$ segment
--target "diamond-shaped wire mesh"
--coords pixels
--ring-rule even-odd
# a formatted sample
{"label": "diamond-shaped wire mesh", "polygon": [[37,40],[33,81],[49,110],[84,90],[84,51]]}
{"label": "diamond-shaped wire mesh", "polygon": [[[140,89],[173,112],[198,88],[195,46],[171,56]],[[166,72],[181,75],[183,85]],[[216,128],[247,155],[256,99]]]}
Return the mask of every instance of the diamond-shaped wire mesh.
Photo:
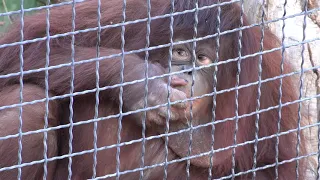
{"label": "diamond-shaped wire mesh", "polygon": [[[319,42],[320,36],[308,36],[309,16],[320,12],[319,1],[311,9],[311,1],[301,1],[302,10],[298,13],[288,13],[288,0],[283,0],[279,13],[281,17],[270,19],[266,0],[254,1],[262,7],[246,6],[249,1],[237,0],[166,0],[162,1],[144,0],[78,0],[53,2],[49,0],[39,7],[25,8],[27,1],[21,0],[17,11],[9,11],[6,7],[8,1],[2,0],[4,12],[0,13],[0,17],[8,17],[12,23],[0,37],[0,179],[235,179],[319,179],[320,143],[319,119],[320,97],[319,68],[320,58],[311,54],[320,52],[320,46],[316,47],[316,52],[311,52],[310,43]],[[288,20],[302,18],[301,40],[288,43],[286,30]],[[290,54],[293,47],[301,47],[297,63],[292,61]],[[305,78],[312,75],[316,77],[307,87]],[[258,17],[251,17],[252,8],[258,8]],[[315,109],[309,111],[309,101],[316,101]],[[282,31],[274,32],[274,23],[279,23]],[[306,92],[311,85],[316,91],[310,96]]]}

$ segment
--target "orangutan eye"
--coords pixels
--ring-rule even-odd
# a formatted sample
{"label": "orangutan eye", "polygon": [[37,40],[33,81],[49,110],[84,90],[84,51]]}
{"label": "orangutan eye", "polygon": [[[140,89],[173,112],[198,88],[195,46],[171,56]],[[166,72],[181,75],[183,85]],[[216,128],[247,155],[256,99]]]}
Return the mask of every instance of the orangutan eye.
{"label": "orangutan eye", "polygon": [[183,49],[175,49],[174,48],[173,53],[172,55],[174,59],[182,60],[186,60],[189,59],[189,53]]}
{"label": "orangutan eye", "polygon": [[206,56],[204,55],[198,55],[197,58],[198,63],[201,65],[207,65],[213,62],[212,61],[212,60]]}

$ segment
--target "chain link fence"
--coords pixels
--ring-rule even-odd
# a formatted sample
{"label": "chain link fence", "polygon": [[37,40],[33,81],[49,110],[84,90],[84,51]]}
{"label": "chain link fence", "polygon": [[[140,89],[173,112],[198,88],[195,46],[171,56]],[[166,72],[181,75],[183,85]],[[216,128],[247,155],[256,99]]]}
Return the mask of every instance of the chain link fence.
{"label": "chain link fence", "polygon": [[[284,179],[319,179],[320,143],[319,119],[310,119],[304,103],[319,98],[319,92],[311,96],[303,96],[304,74],[312,71],[318,73],[319,66],[305,67],[305,53],[308,43],[319,41],[320,37],[308,38],[305,30],[307,26],[306,19],[309,14],[319,12],[319,8],[308,8],[308,1],[304,1],[302,13],[286,15],[287,0],[283,5],[284,12],[281,18],[268,20],[262,7],[259,23],[250,23],[244,11],[244,0],[168,0],[162,1],[140,0],[96,0],[66,1],[53,4],[48,0],[47,5],[31,8],[24,8],[25,1],[21,0],[20,10],[1,13],[0,16],[19,16],[0,39],[0,179]],[[284,44],[286,20],[304,17],[302,41]],[[300,68],[296,70],[287,56],[287,49],[301,45]],[[282,22],[282,38],[278,39],[267,26],[276,22]],[[316,139],[317,145],[311,144]]]}

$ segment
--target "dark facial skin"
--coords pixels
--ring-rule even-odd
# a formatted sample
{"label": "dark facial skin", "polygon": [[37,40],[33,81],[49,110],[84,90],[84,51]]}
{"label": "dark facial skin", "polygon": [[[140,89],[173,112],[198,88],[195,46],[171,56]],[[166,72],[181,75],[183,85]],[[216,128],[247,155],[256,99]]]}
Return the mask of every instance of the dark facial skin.
{"label": "dark facial skin", "polygon": [[[186,82],[173,87],[187,94],[187,98],[201,96],[212,92],[213,87],[212,87],[214,67],[202,67],[202,69],[192,71],[193,67],[199,67],[209,65],[215,61],[215,47],[210,43],[201,41],[197,43],[195,51],[195,58],[193,52],[193,44],[190,43],[175,45],[172,50],[171,72],[177,72],[185,70],[189,70],[191,71],[184,72],[172,77],[172,82],[183,81]],[[192,112],[193,116],[191,121],[190,113],[191,101],[188,102],[188,107],[185,111],[184,117],[179,121],[171,122],[170,127],[171,132],[189,128],[190,119],[193,126],[197,126],[197,125],[210,122],[212,118],[211,113],[205,113],[212,109],[197,105],[200,104],[212,104],[212,97],[198,98],[192,102]],[[192,142],[191,155],[194,155],[206,152],[211,150],[212,139],[211,134],[211,127],[203,127],[192,131]],[[169,137],[169,147],[177,154],[182,157],[188,156],[189,140],[189,131]],[[203,167],[209,167],[210,160],[208,156],[204,156],[190,160],[192,164]],[[175,117],[175,109],[171,108],[172,114]],[[163,127],[159,127],[159,131],[163,132]],[[176,39],[175,42],[180,41],[184,39]],[[192,89],[193,85],[193,93],[191,93]]]}
{"label": "dark facial skin", "polygon": [[[179,74],[178,77],[185,79],[188,83],[187,85],[179,87],[178,89],[184,91],[189,98],[191,95],[191,87],[194,82],[194,89],[193,96],[199,96],[208,93],[212,92],[208,82],[211,82],[212,80],[213,67],[206,67],[199,70],[192,71],[193,66],[198,67],[208,65],[212,63],[215,59],[215,50],[213,46],[208,43],[204,42],[198,42],[196,46],[195,53],[195,58],[192,51],[193,45],[192,43],[182,44],[177,45],[173,47],[172,56],[172,72],[175,72],[185,70],[191,70],[184,73]],[[175,40],[180,42],[180,39]]]}

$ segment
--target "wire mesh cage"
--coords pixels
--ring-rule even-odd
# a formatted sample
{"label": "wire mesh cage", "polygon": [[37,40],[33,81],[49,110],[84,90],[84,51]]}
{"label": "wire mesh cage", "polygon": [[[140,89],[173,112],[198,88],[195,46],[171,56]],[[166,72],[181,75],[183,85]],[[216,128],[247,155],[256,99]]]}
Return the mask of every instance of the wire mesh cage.
{"label": "wire mesh cage", "polygon": [[[301,10],[292,12],[291,1],[282,0],[280,9],[274,9],[276,2],[232,0],[98,0],[48,1],[38,7],[27,7],[25,0],[19,0],[16,10],[7,10],[8,1],[2,0],[4,12],[0,13],[1,18],[8,18],[9,25],[0,37],[0,179],[239,179],[319,179],[320,143],[319,119],[320,87],[318,70],[320,66],[320,24],[317,20],[320,16],[320,2],[303,0],[300,4]],[[299,39],[290,41],[290,36],[298,34]]]}

